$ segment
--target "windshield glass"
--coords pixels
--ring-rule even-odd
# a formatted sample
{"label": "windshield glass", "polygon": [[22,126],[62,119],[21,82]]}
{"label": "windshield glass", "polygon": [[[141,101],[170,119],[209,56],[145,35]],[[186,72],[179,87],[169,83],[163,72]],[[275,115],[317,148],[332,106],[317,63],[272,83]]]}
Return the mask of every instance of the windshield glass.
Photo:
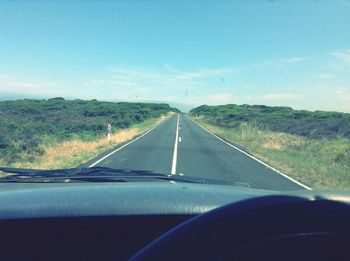
{"label": "windshield glass", "polygon": [[[245,184],[253,188],[271,190],[300,190],[318,188],[350,188],[350,1],[169,1],[0,1],[0,167],[43,170],[76,169],[75,174],[90,173],[82,170],[95,167],[94,174],[101,170],[106,175],[106,169],[116,169],[113,175],[129,172],[139,175],[164,174],[164,179],[185,177],[219,181],[223,183]],[[0,178],[15,174],[16,170],[3,169]]]}

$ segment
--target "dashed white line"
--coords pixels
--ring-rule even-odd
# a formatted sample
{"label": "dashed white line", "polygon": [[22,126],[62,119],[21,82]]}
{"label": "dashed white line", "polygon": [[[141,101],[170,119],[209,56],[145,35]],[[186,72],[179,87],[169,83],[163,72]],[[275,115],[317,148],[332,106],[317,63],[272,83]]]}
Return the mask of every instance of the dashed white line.
{"label": "dashed white line", "polygon": [[181,142],[182,141],[180,136],[179,138],[179,142]]}
{"label": "dashed white line", "polygon": [[157,127],[168,119],[170,119],[168,118],[166,119],[164,119],[155,125],[150,129],[138,137],[134,139],[120,147],[106,155],[100,159],[88,166],[89,168],[93,167],[113,154],[127,146],[141,138]]}
{"label": "dashed white line", "polygon": [[192,121],[204,130],[212,135],[218,139],[226,144],[242,153],[256,161],[268,168],[272,170],[282,176],[293,182],[302,187],[308,190],[312,190],[313,189],[305,185],[298,181],[297,181],[278,170],[264,162],[258,159],[244,151],[235,146],[230,143],[227,142],[202,126],[198,123],[186,115],[186,117]]}
{"label": "dashed white line", "polygon": [[179,136],[179,113],[178,116],[176,128],[176,134],[174,147],[173,156],[171,172],[171,174],[175,175],[176,173],[177,156],[177,152]]}

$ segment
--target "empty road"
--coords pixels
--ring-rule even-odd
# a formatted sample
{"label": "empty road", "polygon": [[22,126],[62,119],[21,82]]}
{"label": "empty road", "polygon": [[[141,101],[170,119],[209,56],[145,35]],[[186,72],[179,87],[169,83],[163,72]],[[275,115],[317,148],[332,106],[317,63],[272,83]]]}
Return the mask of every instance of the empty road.
{"label": "empty road", "polygon": [[307,188],[306,186],[286,177],[234,147],[226,142],[216,137],[201,127],[184,114],[177,114],[162,122],[142,136],[123,147],[118,148],[111,153],[107,157],[102,155],[93,161],[90,162],[90,166],[102,166],[106,167],[139,170],[148,170],[165,173],[214,179],[218,180],[248,183],[252,188],[256,188],[272,190],[298,190]]}

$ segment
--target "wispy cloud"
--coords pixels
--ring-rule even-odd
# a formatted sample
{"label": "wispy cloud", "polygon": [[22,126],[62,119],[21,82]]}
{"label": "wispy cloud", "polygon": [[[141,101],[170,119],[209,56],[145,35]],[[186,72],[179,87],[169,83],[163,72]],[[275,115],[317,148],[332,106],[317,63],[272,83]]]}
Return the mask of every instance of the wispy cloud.
{"label": "wispy cloud", "polygon": [[335,84],[329,83],[331,84],[320,86],[316,86],[311,90],[309,92],[312,99],[304,100],[316,109],[321,110],[341,111],[346,112],[350,112],[350,88],[346,85]]}
{"label": "wispy cloud", "polygon": [[49,83],[38,82],[34,82],[26,79],[15,77],[10,75],[0,74],[0,92],[8,94],[33,95],[42,96],[40,97],[47,96],[54,96],[58,94],[57,86]]}
{"label": "wispy cloud", "polygon": [[109,68],[109,71],[113,72],[115,77],[122,79],[144,80],[157,81],[173,82],[180,81],[193,80],[197,80],[204,79],[212,77],[223,77],[229,75],[236,74],[239,70],[233,67],[213,68],[202,68],[197,70],[187,71],[181,71],[174,68],[168,65],[167,65],[162,68],[157,70],[153,70],[142,68],[131,68],[119,67],[115,66]]}
{"label": "wispy cloud", "polygon": [[201,69],[193,71],[187,72],[183,72],[177,71],[177,72],[174,76],[175,80],[185,79],[190,80],[207,78],[212,77],[223,77],[228,75],[232,75],[236,74],[239,70],[236,68],[230,67],[226,67],[228,68],[223,68]]}
{"label": "wispy cloud", "polygon": [[270,92],[268,93],[264,93],[256,95],[247,95],[243,97],[242,96],[242,101],[246,103],[262,104],[271,105],[283,105],[295,107],[299,100],[304,98],[303,94],[291,92]]}
{"label": "wispy cloud", "polygon": [[346,49],[344,50],[340,50],[332,52],[330,54],[333,59],[330,60],[328,65],[329,71],[337,74],[341,74],[349,76],[350,70],[350,49]]}
{"label": "wispy cloud", "polygon": [[280,101],[282,102],[286,100],[293,100],[298,99],[302,97],[300,94],[294,93],[266,93],[262,95],[259,98],[266,101]]}
{"label": "wispy cloud", "polygon": [[125,87],[133,87],[137,85],[135,83],[131,81],[121,80],[109,80],[95,79],[91,79],[85,82],[85,84],[86,86],[91,87],[98,87],[105,86],[120,87],[124,88]]}
{"label": "wispy cloud", "polygon": [[348,64],[346,65],[350,65],[350,49],[347,49],[347,50],[332,52],[331,54],[337,59],[342,62]]}
{"label": "wispy cloud", "polygon": [[292,58],[287,58],[285,61],[285,63],[290,64],[294,64],[299,63],[305,60],[304,58],[300,57],[290,57]]}
{"label": "wispy cloud", "polygon": [[214,105],[238,103],[241,101],[232,93],[215,93],[213,94],[204,94],[192,96],[190,96],[184,99],[180,99],[180,101],[178,96],[165,96],[163,97],[166,101],[176,103],[180,103],[184,105],[188,105],[190,109],[194,106],[197,106],[205,104],[208,105]]}
{"label": "wispy cloud", "polygon": [[297,64],[302,62],[306,60],[305,59],[304,57],[286,57],[288,58],[280,59],[270,59],[263,61],[251,63],[250,65],[254,67],[284,67],[290,65]]}
{"label": "wispy cloud", "polygon": [[139,67],[135,68],[120,66],[112,66],[108,68],[105,74],[101,75],[101,78],[96,78],[85,81],[86,91],[85,96],[90,92],[101,90],[109,94],[109,98],[132,100],[152,100],[169,102],[186,104],[195,106],[205,103],[210,104],[231,103],[235,101],[231,92],[224,88],[215,90],[215,86],[223,86],[226,77],[234,77],[239,73],[239,69],[234,67],[204,68],[186,71],[178,69],[170,65],[166,65],[156,69]]}
{"label": "wispy cloud", "polygon": [[[338,86],[334,88],[333,89],[332,91],[339,101],[341,101],[350,102],[350,92],[349,88],[347,88],[342,86]],[[349,107],[350,109],[350,105],[349,103]]]}
{"label": "wispy cloud", "polygon": [[284,92],[286,93],[276,92],[265,93],[258,95],[248,95],[240,98],[241,103],[257,104],[261,104],[273,106],[288,106],[297,109],[316,110],[337,111],[350,112],[350,91],[348,88],[341,86],[309,86],[311,87],[306,89],[302,92]]}
{"label": "wispy cloud", "polygon": [[322,73],[315,76],[320,79],[330,79],[334,78],[334,75],[332,74],[326,73]]}
{"label": "wispy cloud", "polygon": [[[289,56],[285,58],[267,60],[257,63],[238,66],[227,66],[208,68],[199,68],[191,70],[181,70],[169,64],[159,67],[144,67],[110,66],[99,72],[73,83],[66,82],[53,84],[0,74],[0,95],[4,93],[21,94],[30,97],[45,97],[60,96],[70,98],[78,98],[89,99],[96,98],[100,100],[151,101],[159,101],[186,105],[190,107],[206,104],[212,105],[232,103],[243,104],[243,103],[288,106],[299,109],[316,109],[350,111],[350,83],[349,79],[350,49],[325,53],[325,57],[318,60],[314,57]],[[309,74],[308,67],[316,63],[318,63]],[[338,66],[335,70],[330,65]]]}

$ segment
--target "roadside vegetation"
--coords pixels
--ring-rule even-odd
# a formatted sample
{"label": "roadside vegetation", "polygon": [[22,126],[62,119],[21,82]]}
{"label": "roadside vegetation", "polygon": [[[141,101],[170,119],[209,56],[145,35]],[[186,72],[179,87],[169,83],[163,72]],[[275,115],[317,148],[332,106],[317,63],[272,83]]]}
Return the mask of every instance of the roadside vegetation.
{"label": "roadside vegetation", "polygon": [[[48,169],[74,167],[93,158],[103,152],[142,133],[169,114],[178,110],[166,104],[138,103],[125,103],[103,102],[95,100],[65,100],[61,97],[45,100],[34,100],[30,99],[0,102],[0,166]],[[112,127],[111,138],[107,139],[107,127],[110,123]]]}
{"label": "roadside vegetation", "polygon": [[293,110],[287,107],[277,107],[238,105],[208,106],[204,105],[191,110],[190,114],[193,119],[217,135],[241,147],[248,152],[297,180],[313,188],[350,188],[350,114],[343,113],[318,111],[314,112]]}

